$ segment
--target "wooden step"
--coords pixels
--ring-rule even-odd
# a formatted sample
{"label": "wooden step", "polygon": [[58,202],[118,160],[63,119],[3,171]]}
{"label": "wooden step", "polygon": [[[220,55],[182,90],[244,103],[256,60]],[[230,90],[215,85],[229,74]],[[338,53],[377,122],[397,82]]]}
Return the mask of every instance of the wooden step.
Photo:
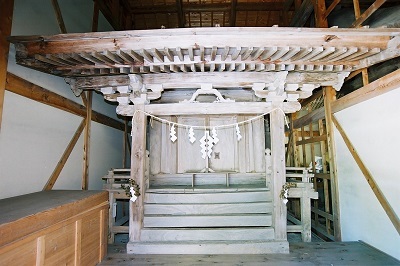
{"label": "wooden step", "polygon": [[172,228],[187,227],[239,227],[254,226],[258,227],[265,226],[272,226],[272,216],[269,214],[248,214],[246,215],[215,215],[193,216],[182,216],[148,215],[144,217],[143,224],[144,227]]}
{"label": "wooden step", "polygon": [[234,185],[229,187],[218,185],[213,186],[209,185],[207,186],[193,186],[195,187],[189,186],[152,186],[146,190],[146,192],[155,193],[212,193],[217,193],[240,192],[246,192],[265,191],[269,191],[270,189],[264,186],[248,185],[244,185],[238,186]]}
{"label": "wooden step", "polygon": [[201,215],[226,214],[233,214],[268,213],[272,213],[272,209],[273,207],[271,202],[250,202],[248,203],[230,203],[208,204],[145,204],[144,209],[144,214],[147,215]]}
{"label": "wooden step", "polygon": [[258,240],[274,240],[274,229],[270,227],[250,227],[248,228],[221,228],[203,229],[205,228],[197,229],[189,229],[185,228],[179,229],[167,229],[145,228],[141,229],[141,241],[208,241],[215,240],[232,241],[237,240],[241,241]]}
{"label": "wooden step", "polygon": [[268,202],[272,201],[272,193],[268,191],[240,192],[230,192],[208,193],[196,194],[198,193],[157,193],[147,192],[144,199],[145,203],[186,203],[202,204],[211,203],[233,203],[256,202]]}
{"label": "wooden step", "polygon": [[129,242],[127,245],[127,253],[130,254],[258,254],[281,253],[289,253],[289,245],[287,241],[178,241],[176,242],[172,241],[166,242],[168,241],[151,241],[147,242],[143,241],[141,242]]}
{"label": "wooden step", "polygon": [[221,185],[244,185],[251,184],[261,186],[265,186],[266,182],[265,173],[184,173],[182,174],[162,174],[150,175],[150,184],[155,186],[172,185],[190,185],[198,186]]}

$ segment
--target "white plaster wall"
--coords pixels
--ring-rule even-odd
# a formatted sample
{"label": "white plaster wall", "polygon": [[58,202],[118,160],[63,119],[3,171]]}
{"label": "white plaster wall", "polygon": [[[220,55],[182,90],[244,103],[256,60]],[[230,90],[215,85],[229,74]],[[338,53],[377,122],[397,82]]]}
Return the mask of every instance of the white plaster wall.
{"label": "white plaster wall", "polygon": [[[4,198],[33,192],[41,190],[47,181],[82,119],[67,112],[42,104],[7,91],[4,100],[3,118],[0,136],[0,198]],[[92,126],[90,163],[89,172],[89,189],[101,189],[103,183],[101,178],[110,168],[121,167],[122,161],[122,132],[100,124],[93,122]],[[12,35],[50,35],[59,33],[58,26],[51,2],[47,0],[15,0]],[[61,95],[81,104],[81,99],[74,96],[69,87],[62,78],[46,74],[16,65],[15,60],[14,48],[11,46],[8,71],[29,81]],[[93,10],[93,0],[58,0],[68,32],[90,32]],[[80,189],[82,174],[83,141],[82,134],[53,189]],[[105,102],[101,95],[94,94],[93,109],[116,119],[115,106]],[[113,30],[100,13],[99,22],[99,31]]]}
{"label": "white plaster wall", "polygon": [[[400,83],[399,88],[387,93],[339,112],[336,116],[356,150],[374,178],[377,184],[398,216],[400,216],[400,178],[399,158],[400,143],[398,135],[400,131],[400,107],[398,103],[400,98]],[[335,131],[335,138],[337,149],[337,154],[340,213],[343,241],[356,241],[361,240],[400,260],[400,237],[396,230],[372,191],[365,178],[352,157],[338,131]]]}

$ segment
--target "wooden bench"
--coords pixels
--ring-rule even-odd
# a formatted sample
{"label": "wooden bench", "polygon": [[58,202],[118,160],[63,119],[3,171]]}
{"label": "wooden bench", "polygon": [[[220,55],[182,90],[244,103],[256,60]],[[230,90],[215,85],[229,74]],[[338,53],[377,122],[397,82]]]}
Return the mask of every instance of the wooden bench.
{"label": "wooden bench", "polygon": [[108,194],[104,191],[58,191],[50,190],[0,200],[0,265],[95,265],[103,259],[107,252]]}

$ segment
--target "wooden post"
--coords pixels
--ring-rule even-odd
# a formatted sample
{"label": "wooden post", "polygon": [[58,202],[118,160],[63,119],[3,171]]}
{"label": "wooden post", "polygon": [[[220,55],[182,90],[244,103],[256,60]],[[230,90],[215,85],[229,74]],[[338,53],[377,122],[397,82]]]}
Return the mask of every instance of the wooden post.
{"label": "wooden post", "polygon": [[337,171],[337,167],[335,157],[336,152],[335,148],[334,135],[334,131],[332,117],[332,106],[331,108],[332,101],[334,101],[336,97],[336,91],[331,87],[326,87],[323,89],[326,126],[327,142],[329,157],[329,170],[331,186],[332,203],[332,207],[334,230],[335,241],[341,241],[340,215],[339,210],[339,197],[338,190]]}
{"label": "wooden post", "polygon": [[126,116],[125,119],[124,123],[125,127],[123,135],[123,146],[122,153],[123,151],[122,158],[122,167],[125,168],[126,168],[126,156],[127,148],[126,150],[128,143],[128,122]]}
{"label": "wooden post", "polygon": [[63,19],[61,11],[57,0],[52,0],[52,4],[55,12],[57,21],[59,26],[60,32],[64,34],[67,33],[67,32]]}
{"label": "wooden post", "polygon": [[279,109],[283,109],[283,103],[273,103],[273,107],[276,109],[270,113],[271,133],[271,144],[272,166],[272,182],[271,182],[274,200],[273,223],[275,234],[275,240],[286,240],[287,238],[286,226],[287,222],[287,211],[286,206],[280,196],[281,190],[286,182],[285,167],[285,144],[284,115],[283,111]]}
{"label": "wooden post", "polygon": [[11,33],[12,22],[13,14],[14,0],[0,0],[0,60],[0,130],[1,128],[2,116],[5,90],[7,71],[8,60],[9,48],[9,41],[8,43],[7,38]]}
{"label": "wooden post", "polygon": [[139,186],[140,192],[141,195],[137,198],[135,202],[130,201],[130,208],[129,231],[129,238],[131,242],[140,240],[140,232],[142,227],[143,221],[143,200],[145,192],[145,175],[146,153],[146,116],[143,111],[144,109],[144,103],[139,104],[135,103],[135,112],[132,118],[132,144],[131,167],[131,178],[134,179]]}
{"label": "wooden post", "polygon": [[84,134],[84,138],[83,157],[83,165],[82,186],[82,190],[87,190],[88,188],[89,167],[89,163],[90,137],[91,130],[92,102],[92,91],[87,91],[87,95],[86,114],[86,122]]}
{"label": "wooden post", "polygon": [[68,145],[60,159],[43,189],[44,190],[50,190],[52,189],[68,159],[80,136],[86,124],[86,119],[83,119]]}
{"label": "wooden post", "polygon": [[326,28],[328,27],[328,23],[327,18],[325,15],[326,11],[326,7],[325,0],[315,0],[314,3],[314,9],[315,17],[316,27],[321,28]]}

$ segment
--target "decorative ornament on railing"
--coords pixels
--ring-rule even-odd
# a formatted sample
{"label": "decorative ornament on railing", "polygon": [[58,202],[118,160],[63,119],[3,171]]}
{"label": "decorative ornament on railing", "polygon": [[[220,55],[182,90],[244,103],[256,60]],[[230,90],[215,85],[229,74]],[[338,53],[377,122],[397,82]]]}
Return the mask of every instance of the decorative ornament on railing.
{"label": "decorative ornament on railing", "polygon": [[128,185],[121,184],[121,188],[125,190],[126,195],[129,197],[132,202],[135,202],[138,196],[140,196],[140,190],[139,186],[134,179],[129,179],[129,181]]}
{"label": "decorative ornament on railing", "polygon": [[287,204],[288,200],[288,193],[290,188],[295,188],[296,186],[296,184],[292,182],[286,182],[282,187],[281,194],[280,192],[280,197],[285,205]]}

